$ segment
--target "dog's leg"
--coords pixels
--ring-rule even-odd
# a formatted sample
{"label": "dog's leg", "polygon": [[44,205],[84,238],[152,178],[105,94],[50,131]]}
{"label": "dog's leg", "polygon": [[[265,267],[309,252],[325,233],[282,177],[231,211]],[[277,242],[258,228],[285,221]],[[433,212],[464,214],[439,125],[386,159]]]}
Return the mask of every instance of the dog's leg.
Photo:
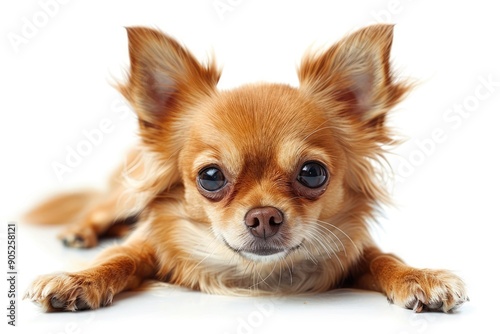
{"label": "dog's leg", "polygon": [[[142,209],[139,204],[135,195],[128,191],[123,181],[123,174],[127,174],[134,177],[143,172],[143,168],[140,158],[140,152],[136,149],[130,151],[127,157],[127,162],[115,172],[111,179],[107,192],[96,197],[79,218],[65,228],[58,236],[66,246],[80,248],[91,248],[97,245],[99,237],[108,233],[115,223],[124,221],[138,213]],[[128,227],[122,224],[120,232],[128,230]],[[117,228],[114,234],[120,234]],[[134,166],[132,170],[128,170],[130,166]],[[135,211],[131,212],[131,206]]]}
{"label": "dog's leg", "polygon": [[373,247],[365,250],[362,266],[362,273],[355,282],[354,287],[369,290],[379,291],[385,294],[390,302],[406,308],[412,309],[417,312],[426,311],[437,311],[450,312],[458,307],[468,299],[464,282],[456,275],[447,270],[417,269],[407,265],[394,255],[382,253],[379,249]]}
{"label": "dog's leg", "polygon": [[93,266],[85,270],[73,273],[62,273],[45,275],[38,278],[34,281],[26,293],[25,297],[40,305],[46,311],[72,311],[96,308],[109,305],[112,301],[114,296],[122,291],[132,289],[140,285],[143,280],[154,276],[156,259],[154,249],[143,239],[135,238],[131,238],[126,244],[109,248],[101,254]]}
{"label": "dog's leg", "polygon": [[73,223],[68,225],[58,234],[58,238],[68,247],[83,248],[88,248],[95,247],[98,243],[99,237],[107,233],[110,228],[117,222],[122,221],[128,218],[127,209],[120,202],[126,203],[128,197],[122,187],[117,187],[105,195],[99,196],[99,200],[86,211],[84,215]]}

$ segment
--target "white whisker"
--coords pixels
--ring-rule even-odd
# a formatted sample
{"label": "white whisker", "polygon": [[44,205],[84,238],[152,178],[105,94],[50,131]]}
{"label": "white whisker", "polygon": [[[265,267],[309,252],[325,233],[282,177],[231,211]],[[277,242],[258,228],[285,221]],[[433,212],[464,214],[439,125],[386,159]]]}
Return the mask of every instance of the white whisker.
{"label": "white whisker", "polygon": [[322,239],[322,235],[318,233],[315,233],[316,229],[313,228],[307,235],[311,240],[312,245],[316,248],[318,255],[321,255],[323,252],[322,252],[318,249],[317,245],[321,246],[324,249],[324,253],[326,253],[330,259],[331,257],[331,253],[335,253],[335,251],[328,242],[324,242]]}
{"label": "white whisker", "polygon": [[[334,232],[330,230],[326,227],[320,224],[317,224],[313,225],[315,229],[321,228],[324,231],[328,232],[328,234],[334,237],[340,244],[345,255],[346,255],[346,250],[344,245],[342,241]],[[340,248],[335,240],[331,239],[332,243],[334,243],[335,246],[337,250],[337,252],[340,252]],[[315,222],[319,222],[321,221],[317,221]]]}
{"label": "white whisker", "polygon": [[317,220],[317,222],[330,226],[338,231],[344,235],[351,243],[354,247],[358,253],[361,253],[358,247],[357,246],[348,234],[343,231],[342,229],[335,225],[331,223],[325,221]]}
{"label": "white whisker", "polygon": [[308,250],[306,244],[303,244],[301,248],[300,249],[304,251],[306,258],[307,259],[311,261],[316,265],[319,263],[318,261],[313,255],[309,249]]}
{"label": "white whisker", "polygon": [[283,261],[288,269],[290,276],[290,285],[293,285],[293,261],[292,264],[292,268],[288,263],[287,258],[285,258],[284,261]]}
{"label": "white whisker", "polygon": [[[326,236],[322,234],[317,235],[313,232],[317,232],[319,230],[313,229],[311,235],[314,239],[316,241],[324,248],[329,258],[332,258],[332,254],[336,259],[340,266],[343,272],[344,271],[345,271],[344,265],[337,254],[337,252],[332,248],[328,242],[323,242],[322,238]],[[325,246],[328,245],[329,249]],[[327,234],[326,237],[330,237]]]}

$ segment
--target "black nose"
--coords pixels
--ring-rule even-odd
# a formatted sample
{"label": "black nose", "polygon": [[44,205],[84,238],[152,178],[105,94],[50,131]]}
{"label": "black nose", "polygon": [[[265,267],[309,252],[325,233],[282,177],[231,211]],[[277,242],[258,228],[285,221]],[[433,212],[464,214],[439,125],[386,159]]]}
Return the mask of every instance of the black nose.
{"label": "black nose", "polygon": [[256,237],[265,239],[270,237],[276,234],[280,227],[283,222],[283,215],[281,211],[276,208],[272,207],[258,207],[260,208],[255,208],[248,211],[245,217],[245,225],[249,228],[251,233]]}

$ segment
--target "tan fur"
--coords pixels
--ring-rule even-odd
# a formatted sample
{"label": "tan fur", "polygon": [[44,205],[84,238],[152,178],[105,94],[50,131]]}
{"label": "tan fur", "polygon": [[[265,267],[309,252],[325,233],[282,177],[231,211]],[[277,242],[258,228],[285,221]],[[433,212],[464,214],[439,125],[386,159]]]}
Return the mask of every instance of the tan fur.
{"label": "tan fur", "polygon": [[89,190],[87,191],[83,191],[71,193],[59,194],[42,203],[25,214],[23,220],[29,223],[44,225],[55,225],[66,224],[71,221],[78,219],[87,205],[88,207],[98,194],[98,191]]}
{"label": "tan fur", "polygon": [[97,245],[99,236],[122,236],[127,234],[129,228],[121,223],[128,217],[140,214],[144,208],[144,203],[148,199],[131,191],[131,183],[145,173],[143,166],[145,159],[139,147],[130,151],[123,164],[114,174],[111,178],[106,192],[91,191],[63,194],[55,196],[33,209],[24,216],[24,220],[31,223],[48,225],[49,224],[69,224],[58,236],[68,247],[91,248]]}
{"label": "tan fur", "polygon": [[[277,84],[246,85],[229,91],[219,91],[216,87],[220,72],[214,63],[202,65],[183,47],[174,40],[158,31],[144,28],[128,28],[131,68],[128,82],[118,87],[138,113],[142,144],[131,153],[130,163],[118,173],[128,182],[112,184],[108,193],[94,199],[80,220],[62,234],[69,246],[90,247],[117,221],[131,215],[139,217],[139,225],[123,244],[106,250],[91,268],[76,273],[42,276],[33,283],[26,296],[48,310],[74,310],[108,305],[116,293],[139,286],[143,279],[154,278],[210,293],[244,295],[315,293],[345,286],[380,291],[396,304],[419,311],[426,310],[451,311],[467,300],[464,283],[449,271],[411,268],[393,255],[381,253],[369,236],[368,221],[375,219],[376,206],[389,200],[379,176],[385,147],[394,143],[385,122],[386,113],[401,100],[410,87],[409,83],[396,81],[390,69],[389,59],[393,26],[376,24],[349,35],[326,51],[305,55],[299,70],[300,88]],[[311,161],[325,167],[326,182],[317,187],[309,187],[299,182],[298,174]],[[197,178],[201,171],[214,165],[227,181],[217,192],[202,189]],[[269,223],[263,235],[257,235],[255,220],[245,218],[252,212],[269,208],[274,215],[256,221]],[[50,217],[53,205],[34,210],[41,216]]]}

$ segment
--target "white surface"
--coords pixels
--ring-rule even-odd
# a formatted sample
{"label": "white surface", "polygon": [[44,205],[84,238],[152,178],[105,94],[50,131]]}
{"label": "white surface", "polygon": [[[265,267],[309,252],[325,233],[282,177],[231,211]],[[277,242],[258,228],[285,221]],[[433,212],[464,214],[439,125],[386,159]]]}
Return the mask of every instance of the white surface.
{"label": "white surface", "polygon": [[[500,29],[498,10],[487,1],[474,1],[471,5],[449,1],[307,1],[220,0],[233,6],[221,18],[212,5],[218,1],[68,1],[52,11],[43,26],[15,50],[7,37],[21,33],[26,20],[43,19],[41,1],[2,2],[0,10],[1,38],[0,84],[1,98],[0,222],[19,221],[21,213],[45,196],[54,192],[85,186],[101,186],[134,138],[135,120],[117,104],[122,100],[110,85],[114,77],[121,78],[127,63],[126,35],[123,26],[140,25],[156,26],[178,38],[202,59],[213,50],[224,69],[220,87],[230,87],[247,82],[270,81],[297,84],[295,69],[304,51],[311,45],[322,46],[330,44],[348,32],[377,20],[397,22],[392,57],[401,74],[420,80],[420,84],[392,116],[391,122],[408,141],[394,151],[405,159],[413,159],[413,167],[404,166],[398,157],[389,158],[401,182],[395,184],[393,193],[398,209],[388,209],[374,233],[383,249],[398,254],[412,266],[455,269],[468,283],[471,300],[456,314],[416,314],[389,304],[380,294],[355,291],[337,291],[317,296],[276,299],[233,298],[207,295],[163,285],[119,296],[111,307],[92,312],[44,314],[29,302],[18,300],[18,329],[30,329],[32,333],[98,333],[124,329],[160,332],[241,333],[301,332],[466,333],[476,331],[479,323],[493,333],[500,328],[495,317],[495,304],[499,299],[498,282],[492,268],[498,263],[497,232],[500,221],[498,213],[500,180],[499,175],[500,74],[498,36]],[[36,274],[75,269],[95,256],[96,251],[65,250],[55,239],[57,228],[39,229],[20,224],[18,233],[19,293],[23,292]],[[85,137],[82,132],[97,128],[104,118],[111,120],[112,128],[82,161],[59,182],[51,166],[54,161],[63,162],[67,154],[67,146],[74,149]],[[472,110],[463,117],[449,111],[461,106]],[[1,305],[6,304],[6,281],[1,279]],[[419,153],[418,142],[427,144],[427,153]],[[1,327],[13,332],[3,314]],[[4,253],[6,231],[2,228],[0,234]],[[482,82],[489,78],[497,84],[488,88]],[[0,263],[6,262],[6,255],[0,255]],[[432,150],[429,140],[435,133]]]}

